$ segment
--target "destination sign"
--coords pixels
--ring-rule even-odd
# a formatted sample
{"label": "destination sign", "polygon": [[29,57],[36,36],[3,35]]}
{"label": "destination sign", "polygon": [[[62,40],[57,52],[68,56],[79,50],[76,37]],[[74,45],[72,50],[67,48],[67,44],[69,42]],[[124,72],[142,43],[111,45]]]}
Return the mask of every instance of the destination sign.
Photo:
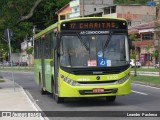
{"label": "destination sign", "polygon": [[61,24],[61,30],[93,30],[98,29],[96,30],[100,29],[104,30],[105,29],[127,29],[127,25],[126,21],[110,21],[106,20],[100,21],[101,20],[97,21],[77,21],[69,22],[65,22]]}
{"label": "destination sign", "polygon": [[81,35],[85,35],[90,34],[90,35],[95,34],[109,34],[109,31],[92,31],[86,30],[88,31],[81,31],[80,33]]}

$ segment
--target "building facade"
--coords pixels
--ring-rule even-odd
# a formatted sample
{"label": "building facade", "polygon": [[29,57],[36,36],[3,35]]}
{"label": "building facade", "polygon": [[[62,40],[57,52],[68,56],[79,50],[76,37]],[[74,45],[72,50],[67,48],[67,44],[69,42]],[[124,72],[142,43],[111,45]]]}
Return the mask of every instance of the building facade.
{"label": "building facade", "polygon": [[143,65],[152,65],[152,66],[159,62],[158,57],[154,56],[153,57],[153,53],[155,53],[155,52],[160,50],[160,41],[158,35],[160,31],[159,29],[156,29],[156,25],[157,27],[160,23],[160,19],[159,21],[152,21],[144,24],[138,25],[129,29],[129,33],[131,34],[135,34],[138,38],[141,38],[137,41],[133,41],[133,46],[135,47],[136,45],[136,50],[138,54],[137,53],[136,59],[140,61],[142,64]]}
{"label": "building facade", "polygon": [[[103,16],[115,18],[123,18],[127,20],[128,22],[129,34],[133,33],[140,37],[139,41],[133,41],[133,45],[134,47],[135,45],[138,52],[137,59],[138,60],[143,64],[141,65],[153,65],[158,62],[157,58],[153,57],[152,54],[156,50],[159,45],[157,33],[160,30],[155,30],[155,21],[154,23],[155,18],[160,19],[160,11],[156,6],[152,5],[142,5],[117,5],[113,4],[113,0],[72,0],[72,1],[60,9],[57,13],[59,17],[59,20],[73,18],[79,17],[94,16]],[[65,14],[65,17],[60,16]]]}
{"label": "building facade", "polygon": [[112,5],[113,5],[113,1],[111,0],[74,0],[69,3],[70,4],[71,12],[69,15],[69,18],[79,17],[88,16],[102,16],[103,12],[103,9],[102,8],[106,6],[106,7]]}
{"label": "building facade", "polygon": [[58,21],[66,19],[70,18],[69,17],[69,13],[71,13],[71,9],[69,4],[67,4],[64,6],[54,14],[57,14],[58,16]]}
{"label": "building facade", "polygon": [[113,6],[104,7],[103,10],[103,16],[112,17],[119,18],[123,18],[127,20],[128,22],[129,28],[135,26],[139,25],[140,24],[147,23],[154,20],[156,17],[156,6],[150,6],[134,5],[111,5]]}
{"label": "building facade", "polygon": [[[59,20],[65,19],[72,18],[87,16],[103,16],[117,18],[123,18],[127,20],[128,22],[129,28],[137,25],[146,23],[152,21],[156,18],[157,8],[156,6],[151,6],[133,5],[115,5],[113,4],[113,0],[74,0],[72,1],[63,7],[58,11],[56,13],[58,14],[59,18]],[[159,13],[160,15],[160,12]]]}

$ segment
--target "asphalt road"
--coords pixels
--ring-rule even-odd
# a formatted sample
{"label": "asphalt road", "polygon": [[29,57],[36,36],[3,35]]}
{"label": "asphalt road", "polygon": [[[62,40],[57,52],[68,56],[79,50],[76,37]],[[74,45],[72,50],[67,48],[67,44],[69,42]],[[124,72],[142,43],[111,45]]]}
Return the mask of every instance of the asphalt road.
{"label": "asphalt road", "polygon": [[[132,92],[130,95],[124,96],[119,96],[117,97],[115,102],[113,103],[107,103],[104,98],[92,99],[70,99],[66,100],[64,104],[58,104],[53,100],[52,95],[41,95],[39,86],[35,83],[33,77],[33,73],[31,72],[15,72],[14,76],[15,78],[15,82],[22,86],[25,90],[29,92],[38,105],[42,111],[136,111],[134,112],[141,111],[160,111],[160,88],[149,87],[147,86],[132,83]],[[156,117],[125,117],[127,118],[121,117],[93,117],[84,117],[78,116],[80,117],[62,117],[50,118],[48,119],[59,120],[87,120],[107,120],[135,120],[159,120],[160,118]],[[2,72],[2,74],[5,78],[10,79],[12,78],[11,72]]]}

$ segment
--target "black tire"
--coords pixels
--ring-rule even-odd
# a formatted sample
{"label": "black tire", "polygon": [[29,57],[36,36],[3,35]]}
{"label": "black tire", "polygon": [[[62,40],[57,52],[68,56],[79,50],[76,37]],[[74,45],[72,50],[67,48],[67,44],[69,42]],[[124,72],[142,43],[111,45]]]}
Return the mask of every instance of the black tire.
{"label": "black tire", "polygon": [[43,95],[47,94],[47,90],[46,92],[42,87],[41,90],[41,95]]}
{"label": "black tire", "polygon": [[107,102],[114,102],[116,98],[116,96],[107,96],[106,99]]}
{"label": "black tire", "polygon": [[63,97],[59,97],[53,93],[53,97],[57,103],[64,103],[64,98]]}
{"label": "black tire", "polygon": [[42,79],[40,73],[39,76],[39,81],[40,91],[41,95],[44,95],[48,92],[44,90],[43,87]]}

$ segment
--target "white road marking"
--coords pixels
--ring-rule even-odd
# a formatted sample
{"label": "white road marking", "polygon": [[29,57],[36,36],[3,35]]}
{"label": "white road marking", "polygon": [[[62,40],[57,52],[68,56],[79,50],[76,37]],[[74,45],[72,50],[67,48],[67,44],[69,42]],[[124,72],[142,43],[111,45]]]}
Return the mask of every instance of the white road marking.
{"label": "white road marking", "polygon": [[143,95],[149,95],[146,93],[140,92],[132,90],[132,92]]}
{"label": "white road marking", "polygon": [[[33,103],[25,91],[22,86],[17,83],[16,83],[21,89],[29,102],[33,108],[34,109],[36,110],[34,111],[39,111],[38,108],[34,105],[37,103]],[[40,120],[44,120],[46,119],[41,116],[40,117]]]}
{"label": "white road marking", "polygon": [[160,90],[160,88],[156,87],[148,86],[149,85],[144,85],[133,83],[130,84],[141,86],[151,88]]}

